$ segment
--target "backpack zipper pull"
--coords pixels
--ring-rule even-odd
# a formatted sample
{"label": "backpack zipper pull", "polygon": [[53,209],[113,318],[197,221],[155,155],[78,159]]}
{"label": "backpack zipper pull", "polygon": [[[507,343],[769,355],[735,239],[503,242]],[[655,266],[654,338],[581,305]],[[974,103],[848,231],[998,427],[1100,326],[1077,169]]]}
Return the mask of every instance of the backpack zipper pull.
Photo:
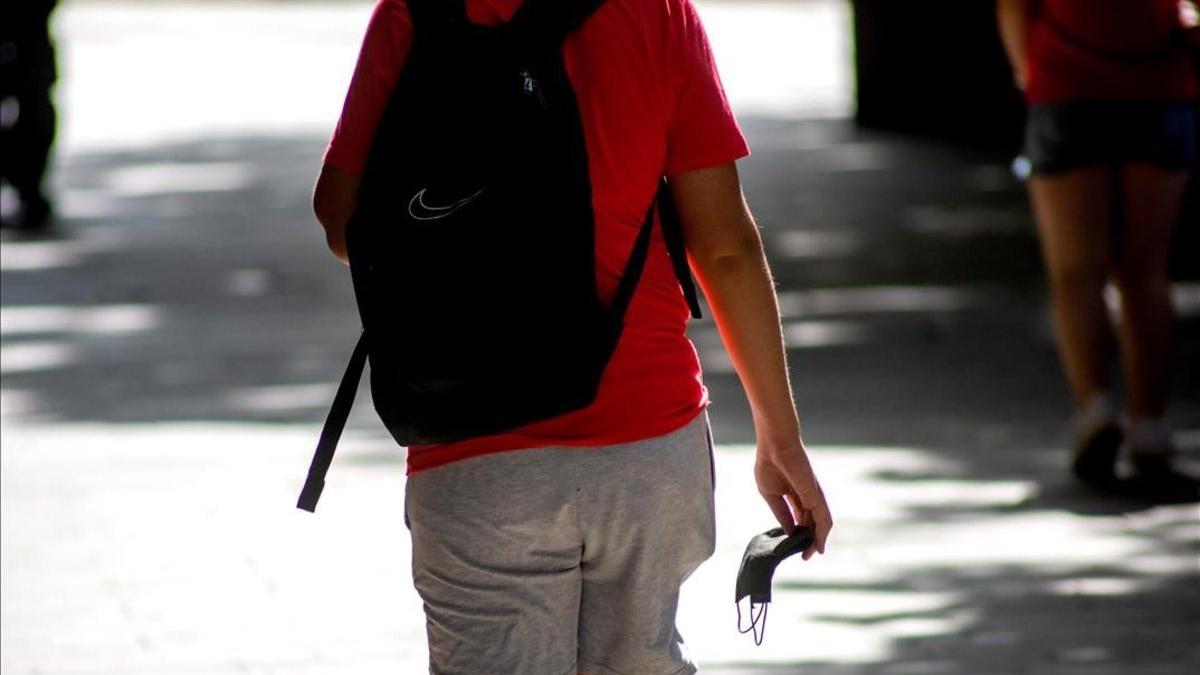
{"label": "backpack zipper pull", "polygon": [[543,109],[547,108],[545,97],[538,81],[532,74],[530,70],[526,69],[520,72],[523,82],[522,88],[525,94],[531,96],[536,96],[540,105]]}

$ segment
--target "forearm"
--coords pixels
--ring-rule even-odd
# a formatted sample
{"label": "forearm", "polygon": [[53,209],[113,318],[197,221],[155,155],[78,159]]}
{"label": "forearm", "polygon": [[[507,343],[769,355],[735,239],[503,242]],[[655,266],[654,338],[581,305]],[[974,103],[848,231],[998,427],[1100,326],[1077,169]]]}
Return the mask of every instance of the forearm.
{"label": "forearm", "polygon": [[1195,0],[1180,0],[1178,4],[1179,19],[1183,30],[1186,42],[1194,49],[1200,50],[1200,4]]}
{"label": "forearm", "polygon": [[348,256],[345,238],[346,220],[325,220],[320,222],[325,231],[327,245],[331,253],[340,261],[348,264]]}
{"label": "forearm", "polygon": [[1018,87],[1023,89],[1025,80],[1026,26],[1027,16],[1030,9],[1028,0],[997,0],[997,23],[1000,35],[1006,54],[1014,73],[1014,79]]}
{"label": "forearm", "polygon": [[328,164],[323,166],[314,190],[313,199],[313,210],[315,215],[325,232],[327,244],[334,256],[343,262],[347,262],[347,256],[345,236],[346,226],[356,206],[359,181],[357,176]]}
{"label": "forearm", "polygon": [[743,253],[723,256],[708,262],[695,262],[698,281],[707,299],[723,342],[749,400],[759,442],[777,446],[795,444],[799,438],[799,423],[789,381],[778,303],[768,263],[760,245],[756,242]]}

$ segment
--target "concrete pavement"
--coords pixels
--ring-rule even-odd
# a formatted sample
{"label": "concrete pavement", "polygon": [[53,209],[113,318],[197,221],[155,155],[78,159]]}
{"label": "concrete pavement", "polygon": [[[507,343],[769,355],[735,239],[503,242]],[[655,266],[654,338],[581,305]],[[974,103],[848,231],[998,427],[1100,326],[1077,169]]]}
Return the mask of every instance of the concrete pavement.
{"label": "concrete pavement", "polygon": [[[273,132],[256,125],[273,119],[263,99],[245,121],[204,113],[154,128],[156,116],[185,114],[168,107],[144,119],[111,115],[70,126],[56,178],[65,215],[56,235],[35,241],[5,237],[0,248],[0,669],[6,675],[417,673],[426,663],[421,605],[410,585],[408,536],[402,525],[403,458],[376,422],[364,390],[316,518],[292,508],[316,435],[357,330],[346,271],[328,256],[306,204],[326,133],[302,118]],[[679,627],[705,674],[1183,675],[1200,665],[1200,513],[1195,505],[1158,506],[1100,498],[1065,478],[1066,403],[1047,329],[1037,252],[1020,187],[1008,175],[1004,158],[858,130],[845,122],[811,116],[840,106],[835,86],[814,89],[802,79],[781,89],[812,92],[813,111],[749,85],[733,98],[755,152],[740,168],[779,282],[796,395],[814,459],[838,520],[828,556],[781,566],[763,647],[734,630],[733,581],[746,540],[772,523],[750,480],[753,438],[743,397],[709,319],[689,327],[705,364],[717,450],[718,548],[684,588]],[[143,59],[149,24],[161,61],[183,63],[208,44],[204,26],[230,24],[238,35],[304,62],[306,39],[325,34],[344,65],[354,48],[336,47],[360,25],[364,5],[316,4],[286,12],[288,31],[266,33],[274,5],[120,5],[81,4],[60,18],[78,52],[124,68]],[[834,3],[711,4],[711,29],[725,75],[758,71],[736,56],[755,26],[775,20],[826,32],[844,18]],[[1172,416],[1191,462],[1200,457],[1200,286],[1177,286],[1182,321]],[[104,85],[65,83],[77,119],[104,105]],[[297,105],[329,98],[306,91],[278,95]],[[252,70],[232,86],[255,101]],[[336,89],[333,65],[309,86]],[[837,44],[810,57],[838,60]]]}

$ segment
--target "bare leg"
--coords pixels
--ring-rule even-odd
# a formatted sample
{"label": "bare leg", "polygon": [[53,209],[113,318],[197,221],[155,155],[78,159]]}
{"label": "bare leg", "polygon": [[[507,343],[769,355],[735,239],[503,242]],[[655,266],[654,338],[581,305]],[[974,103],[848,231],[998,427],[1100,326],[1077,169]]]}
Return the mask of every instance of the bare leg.
{"label": "bare leg", "polygon": [[1115,267],[1115,278],[1122,300],[1122,317],[1119,335],[1130,417],[1134,419],[1158,419],[1164,415],[1174,320],[1168,275],[1170,235],[1179,215],[1187,179],[1186,171],[1166,171],[1147,164],[1133,164],[1123,168],[1121,176],[1124,227]]}
{"label": "bare leg", "polygon": [[1131,419],[1127,441],[1135,474],[1129,485],[1135,492],[1159,502],[1193,502],[1200,498],[1200,480],[1172,468],[1173,446],[1168,428],[1162,417],[1165,410],[1174,318],[1168,275],[1168,262],[1171,233],[1179,214],[1187,179],[1186,172],[1163,170],[1146,164],[1131,164],[1122,169],[1121,180],[1125,227],[1114,270],[1122,301],[1122,319],[1119,333]]}
{"label": "bare leg", "polygon": [[1035,176],[1028,182],[1051,294],[1051,307],[1059,356],[1076,407],[1081,410],[1096,393],[1107,394],[1111,387],[1111,356],[1113,352],[1113,334],[1102,295],[1112,258],[1110,237],[1113,205],[1113,172],[1107,167],[1097,166],[1068,171],[1060,174]]}

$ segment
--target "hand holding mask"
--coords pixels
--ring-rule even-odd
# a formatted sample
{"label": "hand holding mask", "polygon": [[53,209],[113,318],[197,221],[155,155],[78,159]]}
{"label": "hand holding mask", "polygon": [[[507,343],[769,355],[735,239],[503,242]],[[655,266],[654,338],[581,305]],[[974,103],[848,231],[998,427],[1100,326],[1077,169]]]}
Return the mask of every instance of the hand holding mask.
{"label": "hand holding mask", "polygon": [[[738,611],[738,630],[742,633],[754,631],[756,645],[761,645],[765,631],[767,603],[771,601],[771,587],[773,574],[780,561],[807,549],[813,544],[814,536],[812,529],[799,526],[790,537],[781,528],[777,527],[753,537],[746,548],[739,571],[736,583],[735,603]],[[748,595],[750,599],[751,624],[746,629],[742,628],[740,601]],[[759,613],[755,616],[755,603],[761,606]]]}

